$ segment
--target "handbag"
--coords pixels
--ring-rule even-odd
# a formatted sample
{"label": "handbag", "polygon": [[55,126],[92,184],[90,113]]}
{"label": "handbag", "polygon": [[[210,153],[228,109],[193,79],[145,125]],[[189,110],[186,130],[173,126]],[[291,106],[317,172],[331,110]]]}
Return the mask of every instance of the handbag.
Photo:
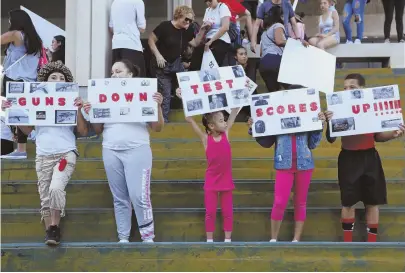
{"label": "handbag", "polygon": [[[182,56],[180,55],[174,62],[170,63],[166,63],[165,67],[163,69],[164,74],[171,74],[175,73],[184,72],[185,70],[184,66],[182,62]],[[182,52],[182,37],[183,33],[181,32],[180,48],[180,52]]]}

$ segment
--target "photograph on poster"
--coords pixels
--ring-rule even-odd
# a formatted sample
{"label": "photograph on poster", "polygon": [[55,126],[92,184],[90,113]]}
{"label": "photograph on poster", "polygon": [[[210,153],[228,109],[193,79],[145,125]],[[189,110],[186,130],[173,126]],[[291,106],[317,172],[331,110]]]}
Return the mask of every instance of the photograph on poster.
{"label": "photograph on poster", "polygon": [[394,90],[393,86],[386,86],[388,87],[384,87],[374,88],[372,89],[373,95],[375,100],[384,99],[389,99],[394,98],[395,94],[394,95]]}
{"label": "photograph on poster", "polygon": [[56,83],[56,88],[55,86],[56,92],[77,92],[78,85],[75,83]]}
{"label": "photograph on poster", "polygon": [[227,107],[228,105],[225,93],[221,93],[219,94],[209,95],[208,97],[209,101],[210,109],[213,110],[221,108]]}
{"label": "photograph on poster", "polygon": [[355,130],[355,121],[353,117],[348,117],[350,118],[345,118],[333,119],[331,120],[332,126],[332,132],[336,132],[349,131]]}
{"label": "photograph on poster", "polygon": [[11,97],[13,98],[8,97],[7,100],[11,105],[17,105],[17,98]]}
{"label": "photograph on poster", "polygon": [[28,124],[29,122],[29,110],[27,109],[9,109],[8,112],[8,123],[17,124]]}
{"label": "photograph on poster", "polygon": [[203,104],[202,99],[197,99],[193,100],[187,101],[187,110],[190,112],[200,110],[204,109],[203,108]]}
{"label": "photograph on poster", "polygon": [[111,117],[110,108],[93,108],[93,116],[95,119],[104,118],[109,118]]}
{"label": "photograph on poster", "polygon": [[24,93],[24,82],[9,82],[9,92],[7,93],[14,94],[19,94]]}
{"label": "photograph on poster", "polygon": [[327,100],[329,105],[336,105],[341,104],[343,103],[342,94],[338,94],[334,93],[335,94],[327,94]]}
{"label": "photograph on poster", "polygon": [[264,95],[262,96],[257,96],[252,98],[252,101],[255,101],[254,106],[263,106],[268,105],[268,101],[266,100],[269,100],[270,96],[268,95]]}
{"label": "photograph on poster", "polygon": [[301,121],[300,117],[290,117],[288,118],[282,118],[281,121],[281,128],[284,129],[289,129],[301,127]]}
{"label": "photograph on poster", "polygon": [[141,85],[142,87],[149,86],[150,86],[151,83],[150,80],[145,80],[147,79],[143,80],[142,79]]}
{"label": "photograph on poster", "polygon": [[392,120],[387,120],[381,121],[381,127],[384,128],[398,128],[401,123],[402,125],[402,120],[400,119],[390,119]]}
{"label": "photograph on poster", "polygon": [[244,77],[245,75],[244,71],[241,66],[237,65],[239,66],[233,66],[232,69],[233,73],[236,79],[237,78]]}
{"label": "photograph on poster", "polygon": [[315,89],[308,89],[307,91],[307,95],[315,95]]}
{"label": "photograph on poster", "polygon": [[266,132],[265,122],[261,120],[259,120],[255,122],[255,132],[258,134],[262,134]]}
{"label": "photograph on poster", "polygon": [[154,108],[150,107],[143,107],[142,110],[142,116],[154,116],[155,114]]}
{"label": "photograph on poster", "polygon": [[354,90],[350,91],[351,95],[351,99],[363,99],[364,97],[364,95],[363,90]]}
{"label": "photograph on poster", "polygon": [[46,111],[36,111],[36,120],[46,120]]}
{"label": "photograph on poster", "polygon": [[201,82],[205,82],[219,80],[221,79],[220,74],[218,69],[211,69],[209,70],[203,70],[198,72],[199,74],[200,80]]}
{"label": "photograph on poster", "polygon": [[233,100],[234,105],[237,105],[249,103],[249,91],[246,87],[246,89],[241,89],[231,91]]}
{"label": "photograph on poster", "polygon": [[77,110],[55,110],[55,124],[76,124],[77,116]]}
{"label": "photograph on poster", "polygon": [[49,92],[48,87],[49,89],[49,86],[47,82],[43,82],[45,83],[31,83],[30,86],[30,93],[37,93],[48,94]]}
{"label": "photograph on poster", "polygon": [[122,116],[131,114],[130,113],[130,108],[128,107],[121,107],[120,110],[120,115]]}
{"label": "photograph on poster", "polygon": [[181,83],[182,82],[190,81],[190,77],[188,76],[183,76],[179,78]]}

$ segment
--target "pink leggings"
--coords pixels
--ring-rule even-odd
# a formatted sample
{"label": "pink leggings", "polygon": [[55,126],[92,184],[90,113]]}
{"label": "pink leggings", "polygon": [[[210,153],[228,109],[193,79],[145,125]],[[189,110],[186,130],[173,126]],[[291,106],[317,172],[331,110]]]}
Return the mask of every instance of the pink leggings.
{"label": "pink leggings", "polygon": [[232,191],[223,191],[219,192],[215,191],[209,191],[205,190],[205,209],[206,207],[205,222],[206,232],[214,232],[215,228],[216,216],[218,200],[218,194],[220,195],[220,199],[222,215],[223,219],[223,225],[224,231],[229,232],[227,231],[232,231],[233,225],[233,210]]}
{"label": "pink leggings", "polygon": [[275,190],[275,197],[273,206],[271,214],[271,219],[274,220],[279,221],[283,220],[284,212],[287,206],[294,181],[295,179],[294,202],[294,211],[295,221],[305,221],[306,217],[306,208],[307,196],[312,175],[312,169],[310,170],[300,171],[278,170],[276,171]]}

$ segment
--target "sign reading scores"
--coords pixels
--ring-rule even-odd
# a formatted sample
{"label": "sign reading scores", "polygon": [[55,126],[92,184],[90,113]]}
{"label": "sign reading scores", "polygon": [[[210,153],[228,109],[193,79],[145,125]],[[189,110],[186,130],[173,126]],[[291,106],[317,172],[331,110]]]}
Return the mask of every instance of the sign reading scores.
{"label": "sign reading scores", "polygon": [[154,122],[158,120],[158,105],[153,99],[153,94],[157,92],[157,79],[145,78],[108,78],[102,79],[89,80],[88,95],[88,100],[92,105],[92,109],[89,114],[91,123],[114,123],[118,122],[122,123],[129,122]]}
{"label": "sign reading scores", "polygon": [[320,105],[319,92],[314,89],[303,88],[303,89],[288,90],[256,95],[252,95],[251,106],[251,110],[253,121],[252,131],[254,137],[286,134],[318,130],[322,130],[322,123],[318,118],[318,114],[321,110]]}
{"label": "sign reading scores", "polygon": [[330,129],[330,135],[334,137],[373,133],[396,130],[400,124],[404,124],[400,100],[399,90],[396,84],[391,86],[386,86],[363,89],[342,91],[326,95],[328,110],[334,113],[329,125]]}
{"label": "sign reading scores", "polygon": [[77,123],[77,107],[74,106],[74,102],[79,94],[79,88],[76,83],[54,82],[7,82],[6,89],[6,98],[11,103],[11,107],[6,110],[6,125],[17,125],[21,126],[26,125],[37,126],[75,126]]}
{"label": "sign reading scores", "polygon": [[182,97],[184,108],[185,116],[192,116],[234,108],[249,105],[250,93],[251,88],[247,88],[246,76],[243,67],[239,65],[235,66],[223,67],[198,71],[177,73],[178,82],[182,92]]}

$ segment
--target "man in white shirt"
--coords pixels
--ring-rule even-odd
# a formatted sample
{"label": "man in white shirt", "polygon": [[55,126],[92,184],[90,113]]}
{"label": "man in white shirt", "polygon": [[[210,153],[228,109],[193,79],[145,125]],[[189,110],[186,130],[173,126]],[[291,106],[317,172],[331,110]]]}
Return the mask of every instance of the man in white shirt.
{"label": "man in white shirt", "polygon": [[141,78],[146,76],[145,62],[143,54],[143,49],[140,38],[140,34],[145,32],[146,27],[145,10],[145,6],[143,0],[114,0],[111,7],[109,27],[110,31],[113,35],[112,42],[112,58],[114,63],[122,59],[127,59],[140,68]]}

